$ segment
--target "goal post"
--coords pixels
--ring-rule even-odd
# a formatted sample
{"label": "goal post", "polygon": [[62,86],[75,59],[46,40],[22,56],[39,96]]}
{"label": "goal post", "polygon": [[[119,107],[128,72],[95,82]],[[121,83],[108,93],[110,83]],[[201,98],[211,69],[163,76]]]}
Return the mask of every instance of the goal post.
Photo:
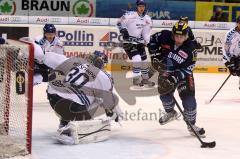
{"label": "goal post", "polygon": [[34,53],[34,48],[32,43],[27,41],[22,41],[8,40],[8,44],[0,45],[0,107],[0,157],[5,158],[17,156],[21,156],[31,154],[32,140],[32,114],[33,92],[33,75]]}

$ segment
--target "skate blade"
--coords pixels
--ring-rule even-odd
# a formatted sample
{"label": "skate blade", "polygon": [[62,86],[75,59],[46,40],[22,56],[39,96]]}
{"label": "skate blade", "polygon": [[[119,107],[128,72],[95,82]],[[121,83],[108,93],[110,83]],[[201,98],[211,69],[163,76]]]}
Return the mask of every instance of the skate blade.
{"label": "skate blade", "polygon": [[143,90],[143,86],[142,86],[132,85],[134,86],[130,86],[129,89],[132,90],[136,91]]}
{"label": "skate blade", "polygon": [[158,86],[154,86],[150,87],[146,85],[142,86],[130,86],[130,90],[136,91],[149,90],[156,89],[157,87]]}
{"label": "skate blade", "polygon": [[166,122],[161,123],[159,120],[160,125],[164,125],[168,123],[173,121],[177,121],[181,120],[181,113],[177,113],[177,115]]}
{"label": "skate blade", "polygon": [[[199,134],[197,135],[201,138],[206,138],[206,135],[205,134],[201,135]],[[196,137],[194,133],[192,132],[190,132],[190,135]]]}

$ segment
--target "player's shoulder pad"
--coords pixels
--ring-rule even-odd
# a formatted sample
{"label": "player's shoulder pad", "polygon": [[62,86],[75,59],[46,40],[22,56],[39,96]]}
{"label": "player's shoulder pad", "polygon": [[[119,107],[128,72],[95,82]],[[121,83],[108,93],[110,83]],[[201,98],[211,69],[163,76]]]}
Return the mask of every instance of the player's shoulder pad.
{"label": "player's shoulder pad", "polygon": [[126,11],[124,15],[122,15],[126,18],[136,16],[138,15],[136,11]]}
{"label": "player's shoulder pad", "polygon": [[55,39],[57,44],[61,46],[63,46],[63,43],[60,38],[56,36]]}
{"label": "player's shoulder pad", "polygon": [[170,36],[171,38],[172,34],[172,31],[168,30],[163,30],[161,31],[164,36]]}
{"label": "player's shoulder pad", "polygon": [[195,46],[194,42],[191,40],[189,39],[185,41],[182,46],[182,51],[183,49],[186,53],[190,54],[194,52],[195,52],[196,49]]}
{"label": "player's shoulder pad", "polygon": [[154,33],[152,36],[155,37],[164,36],[165,37],[170,36],[171,38],[172,32],[168,30],[162,30],[162,31]]}
{"label": "player's shoulder pad", "polygon": [[55,38],[56,42],[60,43],[61,41],[59,37],[57,36],[55,36]]}
{"label": "player's shoulder pad", "polygon": [[185,48],[189,48],[189,50],[195,50],[195,45],[193,41],[188,39],[184,42],[183,47]]}
{"label": "player's shoulder pad", "polygon": [[191,40],[187,39],[189,40],[185,41],[178,53],[179,54],[183,57],[191,59],[191,60],[196,62],[197,58],[197,48],[196,50],[195,45]]}
{"label": "player's shoulder pad", "polygon": [[226,39],[226,43],[230,43],[231,41],[234,37],[237,31],[236,32],[236,28],[234,28],[230,30],[227,34]]}
{"label": "player's shoulder pad", "polygon": [[144,17],[147,21],[151,21],[151,17],[150,16],[146,14]]}
{"label": "player's shoulder pad", "polygon": [[160,38],[161,39],[164,39],[164,41],[167,39],[171,38],[172,34],[172,32],[168,30],[163,30],[159,32],[157,32],[151,36],[151,38],[150,42],[158,42]]}
{"label": "player's shoulder pad", "polygon": [[43,45],[44,42],[45,44],[45,40],[43,36],[41,35],[38,36],[34,38],[35,43],[40,44],[38,45]]}

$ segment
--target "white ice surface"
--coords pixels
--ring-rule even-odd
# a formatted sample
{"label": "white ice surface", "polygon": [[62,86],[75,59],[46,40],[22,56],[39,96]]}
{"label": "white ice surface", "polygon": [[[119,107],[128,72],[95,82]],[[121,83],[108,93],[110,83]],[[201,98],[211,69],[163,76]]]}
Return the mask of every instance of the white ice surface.
{"label": "white ice surface", "polygon": [[[211,149],[204,149],[200,148],[200,144],[197,139],[189,135],[183,120],[173,122],[163,126],[158,123],[158,119],[153,117],[150,121],[150,113],[154,113],[158,114],[159,108],[163,109],[160,101],[157,95],[150,97],[141,97],[137,98],[137,103],[133,106],[128,105],[121,99],[119,104],[125,113],[126,110],[129,113],[128,120],[122,122],[122,128],[118,125],[114,124],[112,130],[112,136],[108,141],[84,145],[68,146],[57,144],[52,137],[56,131],[58,124],[58,119],[48,103],[45,91],[46,85],[39,85],[34,87],[34,101],[33,124],[33,149],[32,158],[35,159],[240,159],[240,91],[238,87],[239,78],[232,76],[213,101],[209,104],[205,104],[205,101],[211,99],[212,96],[226,78],[227,74],[195,74],[196,94],[198,109],[197,125],[204,127],[208,137],[202,140],[207,141],[211,141],[215,140],[217,144],[215,148]],[[147,114],[148,121],[143,117]],[[138,116],[134,116],[138,111],[140,112]],[[130,116],[131,112],[134,115]],[[179,98],[177,98],[180,104]]]}

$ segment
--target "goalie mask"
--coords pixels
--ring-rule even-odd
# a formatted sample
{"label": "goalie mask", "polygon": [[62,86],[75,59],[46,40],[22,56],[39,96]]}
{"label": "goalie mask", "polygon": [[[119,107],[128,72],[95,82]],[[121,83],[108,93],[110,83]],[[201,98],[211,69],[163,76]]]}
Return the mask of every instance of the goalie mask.
{"label": "goalie mask", "polygon": [[88,63],[89,62],[95,66],[96,67],[100,69],[103,69],[104,68],[104,64],[108,63],[108,58],[103,52],[99,51],[98,52],[97,50],[92,53],[94,54],[89,55],[88,59]]}

